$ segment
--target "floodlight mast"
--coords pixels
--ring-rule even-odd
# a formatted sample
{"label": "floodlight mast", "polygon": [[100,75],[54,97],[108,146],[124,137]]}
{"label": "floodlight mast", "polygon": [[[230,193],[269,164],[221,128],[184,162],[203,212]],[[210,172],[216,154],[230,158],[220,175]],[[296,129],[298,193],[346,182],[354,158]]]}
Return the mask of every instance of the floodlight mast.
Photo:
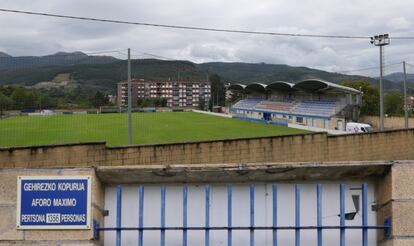
{"label": "floodlight mast", "polygon": [[404,118],[404,126],[407,130],[409,128],[408,111],[407,94],[407,84],[406,67],[406,63],[407,62],[403,61],[403,66],[404,84]]}
{"label": "floodlight mast", "polygon": [[376,36],[370,38],[370,43],[376,45],[374,46],[379,46],[380,54],[380,130],[383,131],[384,129],[384,99],[383,78],[383,46],[391,44],[390,43],[390,41],[389,34],[382,34],[380,35],[374,35]]}
{"label": "floodlight mast", "polygon": [[130,48],[128,48],[128,52],[127,71],[127,77],[128,103],[128,145],[132,145],[132,102],[132,94],[131,75],[131,69]]}

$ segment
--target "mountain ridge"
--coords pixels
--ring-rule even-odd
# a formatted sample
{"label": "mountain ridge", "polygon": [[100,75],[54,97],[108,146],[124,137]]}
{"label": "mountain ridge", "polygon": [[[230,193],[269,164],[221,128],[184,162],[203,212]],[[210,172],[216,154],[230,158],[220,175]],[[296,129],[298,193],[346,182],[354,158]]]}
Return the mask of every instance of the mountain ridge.
{"label": "mountain ridge", "polygon": [[[116,83],[127,78],[126,73],[127,62],[110,56],[91,56],[79,51],[75,52],[58,52],[54,54],[38,57],[31,56],[15,57],[0,57],[0,84],[19,84],[27,86],[32,86],[38,83],[51,81],[60,74],[69,74],[75,84],[87,90],[102,90],[114,93],[116,89]],[[151,79],[182,78],[206,79],[209,73],[217,73],[225,83],[242,83],[246,84],[255,82],[266,83],[277,81],[297,82],[306,79],[316,78],[340,84],[343,80],[366,79],[378,86],[378,79],[363,76],[334,73],[302,66],[297,67],[284,64],[251,63],[235,62],[220,62],[194,63],[190,61],[147,59],[136,59],[131,61],[132,75],[135,78]],[[401,83],[385,78],[385,89],[401,89]]]}
{"label": "mountain ridge", "polygon": [[12,56],[4,52],[1,52],[0,50],[0,58],[3,57],[12,57]]}
{"label": "mountain ridge", "polygon": [[[392,73],[385,76],[384,77],[385,79],[390,80],[401,83],[402,82],[404,81],[404,74],[401,72],[395,72],[397,73]],[[409,83],[414,83],[414,74],[407,73],[406,75],[408,84]]]}
{"label": "mountain ridge", "polygon": [[59,65],[64,66],[80,64],[105,64],[115,62],[120,60],[111,56],[90,56],[84,53],[79,51],[73,52],[57,52],[53,54],[41,56],[17,56],[15,57],[3,52],[0,52],[0,70],[9,69],[30,68],[35,67],[55,65]]}

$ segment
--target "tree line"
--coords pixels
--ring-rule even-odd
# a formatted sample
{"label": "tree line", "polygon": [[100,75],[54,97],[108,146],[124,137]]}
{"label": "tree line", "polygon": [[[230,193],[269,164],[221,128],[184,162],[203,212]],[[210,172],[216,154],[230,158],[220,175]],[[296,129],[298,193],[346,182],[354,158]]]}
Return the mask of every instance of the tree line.
{"label": "tree line", "polygon": [[109,101],[108,95],[103,92],[99,91],[89,94],[87,93],[79,87],[77,87],[71,90],[65,90],[57,88],[53,88],[48,90],[42,89],[34,89],[13,85],[0,85],[0,112],[7,110],[16,110],[29,109],[36,110],[60,108],[91,108],[89,107],[97,108],[101,106],[112,105]]}
{"label": "tree line", "polygon": [[[380,108],[380,97],[379,88],[371,84],[368,80],[364,79],[359,79],[353,80],[344,81],[340,84],[362,91],[362,105],[360,111],[361,115],[367,115],[378,116]],[[404,116],[404,97],[403,92],[396,90],[392,91],[386,91],[384,94],[384,111],[386,115],[393,116]]]}
{"label": "tree line", "polygon": [[[98,108],[101,106],[109,106],[113,105],[109,100],[108,95],[102,91],[88,92],[78,86],[70,90],[58,88],[44,89],[35,89],[14,85],[0,85],[0,112],[7,110],[12,110],[33,109],[38,110],[60,108]],[[363,95],[362,97],[363,101],[360,111],[362,115],[379,115],[379,89],[375,86],[365,79],[343,81],[341,84],[362,91]],[[384,97],[384,109],[386,114],[390,116],[400,116],[404,115],[404,100],[402,91],[392,90],[394,91],[387,91]],[[211,111],[214,106],[226,106],[226,92],[224,84],[216,73],[209,76],[211,84],[211,98],[208,106]],[[156,98],[154,99],[140,99],[137,103],[139,107],[165,107],[168,101],[164,98]],[[205,102],[200,102],[200,108],[204,109]]]}
{"label": "tree line", "polygon": [[166,107],[167,105],[167,99],[165,98],[138,98],[137,101],[137,107]]}

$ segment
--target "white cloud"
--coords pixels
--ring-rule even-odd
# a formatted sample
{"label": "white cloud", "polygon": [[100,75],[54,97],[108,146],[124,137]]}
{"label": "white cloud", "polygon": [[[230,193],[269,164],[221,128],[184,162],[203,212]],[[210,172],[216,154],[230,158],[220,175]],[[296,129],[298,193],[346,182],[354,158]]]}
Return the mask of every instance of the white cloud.
{"label": "white cloud", "polygon": [[[0,49],[12,55],[41,55],[64,51],[94,51],[132,48],[141,51],[179,59],[188,59],[196,62],[225,61],[280,63],[296,66],[306,66],[334,71],[355,69],[378,65],[378,48],[370,45],[368,40],[292,38],[193,31],[102,23],[13,14],[0,12]],[[414,17],[411,13],[414,8],[414,2],[407,0],[392,1],[324,0],[303,1],[297,0],[229,0],[225,1],[215,0],[194,1],[190,0],[169,1],[165,0],[120,0],[116,1],[102,0],[76,0],[66,1],[44,0],[24,0],[22,1],[1,1],[0,7],[61,14],[142,22],[249,30],[311,34],[348,35],[358,35],[369,36],[382,33],[388,33],[392,36],[414,36],[412,25]],[[392,40],[391,46],[386,47],[386,61],[394,62],[404,59],[414,64],[414,53],[410,53],[414,41],[404,41]]]}
{"label": "white cloud", "polygon": [[401,30],[403,31],[412,29],[412,24],[404,17],[399,17],[391,19],[386,26],[391,29],[400,31]]}

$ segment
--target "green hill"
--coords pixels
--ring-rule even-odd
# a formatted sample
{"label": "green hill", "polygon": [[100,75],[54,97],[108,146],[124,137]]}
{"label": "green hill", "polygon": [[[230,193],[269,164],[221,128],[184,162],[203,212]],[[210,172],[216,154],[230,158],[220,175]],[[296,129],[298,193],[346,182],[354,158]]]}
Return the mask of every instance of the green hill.
{"label": "green hill", "polygon": [[[296,67],[278,64],[230,63],[218,62],[204,63],[198,64],[187,61],[168,61],[153,59],[141,59],[137,60],[132,60],[132,78],[139,78],[147,79],[178,78],[206,79],[208,73],[217,73],[225,83],[244,83],[246,84],[255,82],[268,83],[280,80],[291,82],[296,82],[304,79],[317,78],[337,83],[342,81],[363,78],[367,78],[371,83],[376,84],[378,83],[377,79],[358,76],[327,72],[322,70],[313,69],[305,67]],[[71,79],[71,87],[76,86],[86,91],[92,91],[101,90],[110,93],[115,93],[116,89],[116,83],[127,78],[127,61],[107,58],[95,63],[91,60],[86,58],[84,54],[76,53],[78,57],[83,57],[83,59],[72,59],[73,64],[65,63],[62,61],[56,65],[44,65],[35,63],[36,66],[20,67],[17,65],[12,69],[4,69],[0,70],[0,84],[19,84],[27,86],[32,86],[40,82],[52,81],[57,76],[61,74],[69,74]],[[401,83],[385,80],[385,88],[390,89],[400,89]],[[7,57],[11,59],[14,57]]]}
{"label": "green hill", "polygon": [[88,55],[82,52],[58,52],[54,54],[43,56],[23,56],[15,57],[0,51],[0,70],[7,69],[32,68],[30,67],[48,66],[57,65],[62,66],[66,66],[78,64],[103,64],[112,63],[119,60],[111,56],[98,56]]}
{"label": "green hill", "polygon": [[[27,86],[31,86],[37,83],[47,81],[52,81],[58,74],[70,74],[73,81],[82,88],[88,89],[101,90],[111,92],[115,91],[117,82],[127,79],[127,61],[118,61],[110,64],[81,64],[69,66],[48,66],[24,68],[4,70],[0,70],[0,84],[18,84]],[[196,68],[195,64],[185,61],[165,61],[149,59],[143,60],[132,60],[131,65],[132,77],[138,78],[151,79],[171,78],[179,76],[182,78],[206,79],[206,73]]]}
{"label": "green hill", "polygon": [[[317,78],[336,83],[340,83],[345,80],[350,80],[366,78],[373,84],[378,86],[379,83],[378,79],[374,78],[355,75],[349,75],[337,73],[333,73],[321,70],[304,67],[296,67],[280,64],[267,64],[261,63],[257,64],[253,63],[233,63],[214,62],[210,63],[205,63],[196,65],[201,69],[219,74],[222,79],[227,82],[248,84],[254,82],[258,82],[266,84],[276,81],[285,81],[294,83],[306,79]],[[400,89],[401,85],[397,81],[389,80],[384,80],[384,87],[387,89]]]}

